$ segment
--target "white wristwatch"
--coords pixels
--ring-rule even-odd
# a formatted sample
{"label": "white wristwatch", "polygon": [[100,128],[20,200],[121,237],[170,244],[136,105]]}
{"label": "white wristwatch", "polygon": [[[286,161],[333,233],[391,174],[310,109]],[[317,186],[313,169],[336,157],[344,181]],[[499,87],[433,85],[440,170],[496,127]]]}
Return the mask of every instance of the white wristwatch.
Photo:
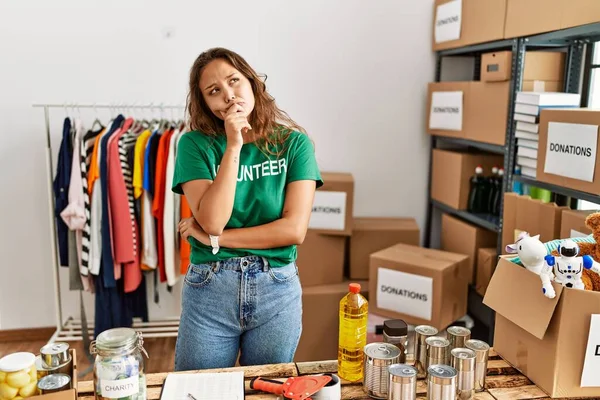
{"label": "white wristwatch", "polygon": [[218,238],[219,240],[219,236],[217,236],[209,235],[210,242],[212,247],[212,251],[213,255],[216,255],[218,252],[220,248]]}

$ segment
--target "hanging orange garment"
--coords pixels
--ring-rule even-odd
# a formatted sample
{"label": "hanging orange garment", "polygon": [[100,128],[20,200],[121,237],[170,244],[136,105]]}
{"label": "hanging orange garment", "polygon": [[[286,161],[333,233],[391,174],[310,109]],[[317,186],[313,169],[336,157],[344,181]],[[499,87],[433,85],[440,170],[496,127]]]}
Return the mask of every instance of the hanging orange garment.
{"label": "hanging orange garment", "polygon": [[94,142],[92,156],[89,169],[87,178],[88,180],[88,192],[89,196],[92,196],[94,183],[100,177],[100,173],[98,165],[98,152],[100,140],[105,132],[103,132],[97,136]]}
{"label": "hanging orange garment", "polygon": [[[190,258],[191,248],[189,241],[181,239],[180,242],[180,271],[182,275],[186,274],[190,262]],[[183,194],[181,197],[181,219],[192,217],[192,213],[186,198]]]}

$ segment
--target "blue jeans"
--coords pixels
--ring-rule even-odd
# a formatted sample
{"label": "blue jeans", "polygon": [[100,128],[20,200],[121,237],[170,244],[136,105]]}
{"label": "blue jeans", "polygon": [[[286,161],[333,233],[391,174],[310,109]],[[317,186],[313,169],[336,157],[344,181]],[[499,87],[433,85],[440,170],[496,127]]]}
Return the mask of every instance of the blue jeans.
{"label": "blue jeans", "polygon": [[246,256],[213,263],[189,266],[184,281],[182,299],[182,312],[176,347],[175,370],[180,371],[214,368],[233,367],[240,351],[240,365],[255,365],[292,362],[302,330],[302,293],[296,264],[292,263],[282,267],[270,268],[263,258],[255,256]]}

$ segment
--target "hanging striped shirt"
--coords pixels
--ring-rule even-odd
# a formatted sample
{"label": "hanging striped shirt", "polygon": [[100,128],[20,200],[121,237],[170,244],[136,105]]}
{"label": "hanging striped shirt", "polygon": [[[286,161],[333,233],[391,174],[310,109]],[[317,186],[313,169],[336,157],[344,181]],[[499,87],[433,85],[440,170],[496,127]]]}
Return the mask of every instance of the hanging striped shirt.
{"label": "hanging striped shirt", "polygon": [[90,165],[94,147],[95,138],[104,131],[104,127],[102,127],[97,131],[88,131],[81,142],[81,147],[80,158],[82,181],[84,199],[85,223],[82,234],[82,273],[86,276],[89,269],[90,255],[91,219],[91,203],[88,191],[88,172]]}
{"label": "hanging striped shirt", "polygon": [[130,130],[119,139],[118,148],[119,146],[119,157],[127,191],[129,210],[134,248],[134,257],[137,257],[138,251],[137,224],[135,208],[135,202],[133,184],[133,165],[130,165],[129,156],[129,151],[136,143],[138,135],[132,130]]}

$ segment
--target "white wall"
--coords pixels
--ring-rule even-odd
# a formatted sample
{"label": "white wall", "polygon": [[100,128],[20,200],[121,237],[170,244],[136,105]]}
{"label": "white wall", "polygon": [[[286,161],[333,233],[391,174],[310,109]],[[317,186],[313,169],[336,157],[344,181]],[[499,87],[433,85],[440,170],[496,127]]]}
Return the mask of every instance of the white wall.
{"label": "white wall", "polygon": [[[189,69],[196,56],[207,47],[226,46],[242,54],[258,71],[268,73],[268,87],[282,108],[307,129],[315,141],[322,171],[350,171],[356,179],[355,216],[413,216],[424,228],[428,159],[428,138],[424,132],[424,111],[426,83],[434,78],[434,58],[430,49],[433,0],[358,0],[236,1],[127,1],[25,0],[0,3],[0,186],[3,190],[0,199],[0,329],[47,326],[55,324],[48,214],[43,110],[31,108],[33,102],[145,102],[184,103]],[[179,313],[179,286],[172,294],[162,293],[160,307],[150,305],[152,318]],[[62,270],[63,306],[67,315],[77,315],[78,295],[67,291],[67,270]],[[50,114],[55,161],[64,111],[56,110]],[[86,296],[88,314],[93,316],[93,297]],[[94,112],[82,111],[83,117],[92,118]]]}

